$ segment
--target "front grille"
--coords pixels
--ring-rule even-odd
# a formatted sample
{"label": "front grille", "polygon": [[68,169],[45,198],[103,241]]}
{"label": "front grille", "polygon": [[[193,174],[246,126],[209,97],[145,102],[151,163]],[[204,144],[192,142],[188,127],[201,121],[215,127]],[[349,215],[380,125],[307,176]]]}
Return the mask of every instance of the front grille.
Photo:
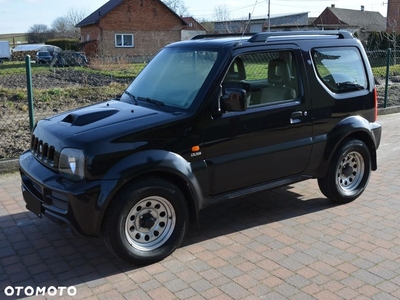
{"label": "front grille", "polygon": [[56,168],[55,153],[55,147],[40,139],[33,134],[32,133],[31,144],[31,151],[32,153],[38,160],[52,168]]}

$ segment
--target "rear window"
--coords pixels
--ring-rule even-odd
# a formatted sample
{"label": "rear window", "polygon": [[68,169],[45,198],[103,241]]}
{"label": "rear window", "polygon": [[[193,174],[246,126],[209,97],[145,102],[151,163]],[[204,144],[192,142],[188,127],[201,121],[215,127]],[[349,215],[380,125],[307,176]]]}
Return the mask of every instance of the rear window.
{"label": "rear window", "polygon": [[336,48],[316,48],[312,50],[312,55],[316,71],[319,77],[325,85],[327,87],[334,93],[342,93],[366,89],[368,87],[368,83],[364,65],[359,50],[355,47],[340,47]]}

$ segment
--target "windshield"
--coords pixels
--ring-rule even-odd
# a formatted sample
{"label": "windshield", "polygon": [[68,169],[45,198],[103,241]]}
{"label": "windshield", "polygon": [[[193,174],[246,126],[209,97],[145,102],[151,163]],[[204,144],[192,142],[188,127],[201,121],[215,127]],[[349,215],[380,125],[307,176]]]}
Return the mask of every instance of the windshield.
{"label": "windshield", "polygon": [[[217,59],[218,53],[214,51],[198,51],[191,49],[165,48],[157,54],[126,90],[139,101],[159,106],[169,106],[179,108],[188,108],[193,102],[202,85],[209,74]],[[121,100],[132,101],[132,97],[128,97],[126,92]]]}

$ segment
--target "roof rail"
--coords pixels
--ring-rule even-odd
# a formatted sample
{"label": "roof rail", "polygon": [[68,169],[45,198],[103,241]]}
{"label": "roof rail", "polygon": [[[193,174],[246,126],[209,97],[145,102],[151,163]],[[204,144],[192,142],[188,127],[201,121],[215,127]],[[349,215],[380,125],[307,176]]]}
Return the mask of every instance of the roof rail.
{"label": "roof rail", "polygon": [[191,38],[193,40],[211,38],[218,38],[235,37],[239,37],[246,36],[246,37],[255,35],[257,33],[227,33],[225,34],[214,34],[198,35]]}
{"label": "roof rail", "polygon": [[309,31],[290,31],[268,32],[264,32],[258,33],[252,36],[249,40],[249,42],[265,42],[271,37],[275,38],[282,37],[287,37],[291,36],[300,38],[300,35],[304,39],[312,36],[317,37],[315,36],[323,37],[321,36],[331,37],[335,36],[340,39],[347,39],[354,38],[352,34],[348,31],[342,30],[313,30]]}

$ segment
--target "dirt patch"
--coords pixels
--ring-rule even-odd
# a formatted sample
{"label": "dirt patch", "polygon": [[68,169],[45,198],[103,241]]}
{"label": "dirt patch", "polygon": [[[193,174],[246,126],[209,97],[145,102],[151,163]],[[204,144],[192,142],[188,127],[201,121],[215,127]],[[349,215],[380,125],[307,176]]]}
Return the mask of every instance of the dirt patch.
{"label": "dirt patch", "polygon": [[[34,105],[35,121],[50,115],[91,104],[118,96],[129,84],[133,78],[117,78],[104,75],[78,71],[71,69],[64,68],[62,69],[49,70],[49,72],[32,75],[32,82],[34,97]],[[30,138],[29,113],[25,90],[27,86],[26,74],[13,74],[12,76],[0,77],[0,87],[8,89],[25,91],[20,93],[15,93],[11,98],[8,94],[0,92],[0,159],[15,158],[19,156],[23,151],[29,148]],[[58,90],[66,88],[71,92],[66,95]],[[46,101],[46,96],[53,101]],[[60,96],[56,95],[60,92]]]}
{"label": "dirt patch", "polygon": [[[389,107],[400,106],[400,76],[392,76],[388,82],[387,97],[387,101],[386,106]],[[385,89],[386,83],[385,78],[377,78],[376,81],[376,85],[378,93],[378,107],[383,109],[384,105]]]}
{"label": "dirt patch", "polygon": [[[85,85],[92,86],[106,86],[114,82],[124,83],[128,84],[134,78],[119,78],[93,73],[84,72],[71,69],[61,69],[49,69],[50,72],[34,74],[32,76],[32,84],[34,89],[44,89],[61,88]],[[13,74],[12,76],[0,77],[0,87],[9,88],[27,88],[27,80],[25,74]]]}

